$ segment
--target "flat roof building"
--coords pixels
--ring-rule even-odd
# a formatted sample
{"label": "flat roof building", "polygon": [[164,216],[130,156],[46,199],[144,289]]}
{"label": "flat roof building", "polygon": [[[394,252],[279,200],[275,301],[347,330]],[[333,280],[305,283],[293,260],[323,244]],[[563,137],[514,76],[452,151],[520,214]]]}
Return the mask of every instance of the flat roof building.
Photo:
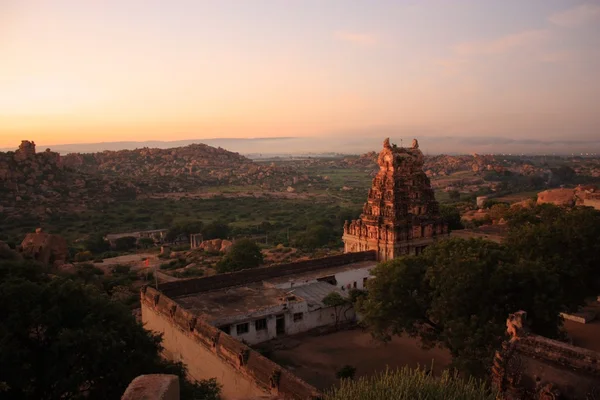
{"label": "flat roof building", "polygon": [[377,264],[375,251],[365,251],[248,270],[162,284],[158,288],[146,287],[142,293],[142,320],[146,328],[163,334],[164,353],[167,358],[186,363],[190,376],[198,380],[216,377],[223,386],[223,399],[249,398],[271,395],[287,399],[315,399],[319,397],[318,391],[292,374],[248,347],[281,336],[290,335],[355,319],[354,311],[349,307],[343,314],[323,304],[323,299],[332,292],[346,298],[351,289],[363,289],[372,269]]}

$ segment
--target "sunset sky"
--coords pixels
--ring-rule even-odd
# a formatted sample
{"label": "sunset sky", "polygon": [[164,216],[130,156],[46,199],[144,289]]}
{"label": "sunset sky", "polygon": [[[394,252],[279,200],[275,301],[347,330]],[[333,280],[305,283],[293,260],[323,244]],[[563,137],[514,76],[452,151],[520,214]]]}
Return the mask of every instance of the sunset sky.
{"label": "sunset sky", "polygon": [[15,147],[24,139],[50,144],[114,141],[169,140],[224,137],[340,136],[373,134],[379,144],[379,130],[395,130],[400,135],[476,137],[489,136],[542,140],[591,140],[600,138],[600,1],[534,0],[394,0],[383,1],[317,0],[188,0],[0,0],[0,147]]}

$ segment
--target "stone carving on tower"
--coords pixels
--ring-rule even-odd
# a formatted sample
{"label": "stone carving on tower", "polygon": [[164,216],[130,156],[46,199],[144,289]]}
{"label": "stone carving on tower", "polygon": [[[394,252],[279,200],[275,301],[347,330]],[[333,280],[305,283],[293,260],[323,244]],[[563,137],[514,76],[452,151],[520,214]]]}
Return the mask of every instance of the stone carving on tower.
{"label": "stone carving on tower", "polygon": [[359,219],[345,222],[343,238],[346,253],[376,249],[378,260],[385,261],[402,255],[419,254],[425,247],[441,237],[448,236],[448,227],[439,214],[439,208],[428,178],[423,170],[424,158],[415,138],[410,149],[390,144],[389,138],[385,140],[377,161],[380,169],[374,179],[361,215]]}

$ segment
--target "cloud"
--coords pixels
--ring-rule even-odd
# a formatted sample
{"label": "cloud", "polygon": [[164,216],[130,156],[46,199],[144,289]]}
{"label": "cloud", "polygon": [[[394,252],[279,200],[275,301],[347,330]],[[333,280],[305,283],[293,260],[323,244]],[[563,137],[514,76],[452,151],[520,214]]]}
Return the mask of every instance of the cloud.
{"label": "cloud", "polygon": [[555,13],[549,16],[548,19],[553,24],[564,27],[574,27],[584,25],[588,23],[600,20],[600,5],[585,3],[567,10],[566,10]]}
{"label": "cloud", "polygon": [[379,39],[377,35],[369,33],[352,32],[344,31],[336,31],[333,35],[336,40],[347,42],[355,45],[362,46],[371,46],[375,45],[379,43]]}
{"label": "cloud", "polygon": [[460,43],[452,47],[456,54],[461,56],[480,55],[489,55],[502,54],[520,48],[526,47],[540,43],[547,37],[549,32],[546,30],[543,29],[539,30],[530,30],[504,36],[491,40],[468,42]]}

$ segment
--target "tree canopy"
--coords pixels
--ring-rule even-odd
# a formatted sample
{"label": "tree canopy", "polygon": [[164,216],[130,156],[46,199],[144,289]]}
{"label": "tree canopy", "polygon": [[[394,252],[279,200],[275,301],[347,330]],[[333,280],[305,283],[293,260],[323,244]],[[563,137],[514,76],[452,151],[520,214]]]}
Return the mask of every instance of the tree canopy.
{"label": "tree canopy", "polygon": [[376,278],[368,282],[368,296],[358,303],[364,322],[376,336],[386,340],[392,335],[407,334],[420,337],[426,345],[441,345],[452,353],[454,366],[474,374],[485,373],[491,365],[491,356],[503,339],[507,315],[521,309],[528,311],[528,320],[533,331],[544,336],[560,337],[562,321],[559,315],[561,311],[572,310],[583,304],[587,296],[598,294],[600,269],[595,259],[600,252],[600,213],[589,208],[561,209],[552,205],[528,210],[518,210],[509,215],[510,231],[507,241],[502,245],[479,239],[449,239],[430,246],[421,255],[400,258],[378,265],[372,272]]}
{"label": "tree canopy", "polygon": [[93,286],[62,277],[48,277],[38,264],[30,262],[0,261],[0,366],[4,391],[1,398],[12,399],[97,399],[120,398],[129,383],[138,375],[153,373],[172,373],[180,376],[182,385],[182,398],[205,399],[218,399],[219,388],[215,380],[193,384],[185,380],[185,368],[182,364],[169,362],[161,358],[161,337],[146,330],[135,319],[125,305],[113,300]]}
{"label": "tree canopy", "polygon": [[224,256],[222,260],[217,263],[217,268],[218,272],[229,272],[258,267],[263,261],[263,256],[259,246],[251,239],[244,238],[235,241],[231,247],[228,253]]}

